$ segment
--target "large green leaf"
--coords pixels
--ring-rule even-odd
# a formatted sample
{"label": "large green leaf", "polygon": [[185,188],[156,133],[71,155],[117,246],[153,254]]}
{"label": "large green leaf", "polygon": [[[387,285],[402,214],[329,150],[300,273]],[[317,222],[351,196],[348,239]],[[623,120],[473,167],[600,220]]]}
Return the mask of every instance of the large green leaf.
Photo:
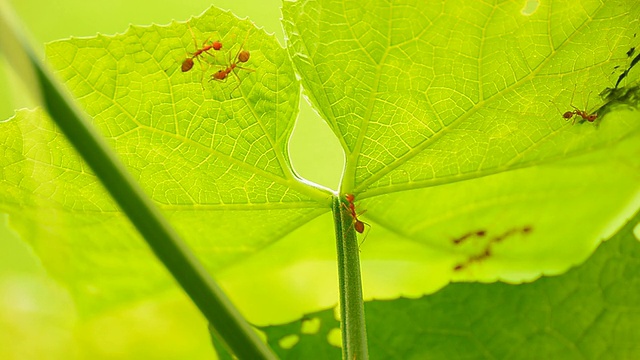
{"label": "large green leaf", "polygon": [[615,83],[614,67],[627,62],[626,52],[634,45],[634,33],[638,30],[640,10],[630,1],[621,1],[541,4],[533,14],[524,16],[518,3],[493,4],[447,1],[440,4],[419,5],[415,2],[397,3],[328,1],[284,2],[284,25],[290,39],[289,50],[312,100],[343,144],[348,160],[342,188],[368,197],[402,190],[423,188],[501,172],[520,167],[544,164],[549,160],[616,142],[640,126],[637,122],[585,128],[568,126],[550,100],[570,110],[569,100],[576,85],[576,102],[581,108],[587,99],[594,103],[599,92]]}
{"label": "large green leaf", "polygon": [[[194,41],[186,23],[176,23],[170,26],[132,27],[123,35],[70,40],[51,44],[46,48],[49,59],[130,169],[170,219],[198,252],[212,272],[224,279],[223,271],[258,252],[329,209],[329,194],[303,184],[292,174],[286,148],[298,107],[299,89],[286,53],[274,38],[229,14],[212,8],[205,16],[189,21],[199,44],[210,36],[221,39],[225,48],[213,58],[206,57],[189,72],[180,72],[180,65],[189,52],[195,51]],[[92,313],[164,291],[171,285],[124,217],[108,198],[96,179],[70,148],[64,138],[40,111],[22,111],[3,125],[2,150],[7,155],[1,173],[2,187],[2,210],[14,215],[10,221],[32,244],[52,273],[70,285],[84,313]],[[251,58],[244,67],[256,69],[253,73],[239,71],[224,82],[201,83],[203,69],[211,74],[221,68],[242,46],[251,51]],[[270,261],[277,270],[279,259]]]}
{"label": "large green leaf", "polygon": [[[284,26],[290,40],[288,48],[309,96],[341,142],[348,156],[341,191],[355,193],[373,229],[362,250],[366,296],[387,298],[402,294],[416,296],[438,289],[453,279],[492,281],[499,279],[515,282],[563,272],[582,261],[640,205],[637,158],[640,115],[636,112],[600,118],[597,124],[567,122],[561,113],[571,109],[571,99],[583,109],[586,101],[603,105],[597,94],[615,84],[621,70],[631,63],[627,53],[636,43],[640,10],[630,1],[542,3],[526,12],[516,3],[448,2],[437,4],[326,1],[284,2]],[[477,231],[485,234],[456,245],[452,240]],[[637,71],[623,83],[634,84],[638,77]]]}

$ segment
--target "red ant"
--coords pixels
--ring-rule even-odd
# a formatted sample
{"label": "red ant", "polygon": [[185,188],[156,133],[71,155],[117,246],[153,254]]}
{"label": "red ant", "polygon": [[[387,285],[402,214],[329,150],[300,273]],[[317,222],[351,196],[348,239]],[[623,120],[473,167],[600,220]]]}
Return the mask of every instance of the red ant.
{"label": "red ant", "polygon": [[458,264],[454,267],[454,271],[458,271],[462,270],[474,262],[479,262],[484,260],[492,255],[491,250],[489,246],[485,248],[483,252],[474,256],[470,257],[467,261],[468,262]]}
{"label": "red ant", "polygon": [[[575,86],[574,91],[572,95],[570,103],[574,110],[572,111],[567,111],[562,114],[562,117],[567,120],[569,120],[575,116],[577,117],[573,119],[572,124],[575,124],[576,120],[578,116],[585,120],[589,122],[594,122],[598,117],[597,113],[590,113],[586,111],[581,110],[573,105],[573,101],[575,93]],[[586,107],[584,108],[588,108],[588,101]]]}
{"label": "red ant", "polygon": [[230,73],[234,74],[238,81],[238,86],[240,86],[241,80],[238,75],[234,72],[235,68],[240,69],[250,72],[254,72],[256,70],[238,66],[239,63],[246,63],[250,58],[250,52],[242,49],[251,29],[248,30],[247,36],[238,50],[234,60],[229,59],[229,66],[226,68],[218,71],[211,75],[211,80],[221,81],[225,81]]}
{"label": "red ant", "polygon": [[[355,195],[351,194],[346,194],[345,197],[347,204],[342,204],[350,213],[351,217],[353,218],[353,222],[354,228],[358,233],[363,234],[365,229],[365,225],[370,226],[369,224],[362,221],[357,218],[358,215],[356,211],[354,202],[355,200]],[[360,214],[361,216],[366,210],[362,212]]]}
{"label": "red ant", "polygon": [[199,60],[198,55],[199,57],[202,53],[206,53],[212,56],[208,51],[212,49],[216,50],[221,50],[223,44],[219,40],[209,43],[211,44],[206,44],[209,39],[208,39],[203,43],[203,47],[199,49],[195,35],[189,23],[187,23],[190,32],[194,41],[196,51],[192,53],[191,52],[191,56],[186,58],[182,63],[181,68],[182,72],[187,72],[191,70],[194,64],[194,58]]}
{"label": "red ant", "polygon": [[[462,270],[471,264],[475,262],[479,262],[484,260],[492,255],[492,249],[493,245],[501,242],[512,235],[520,232],[524,235],[528,235],[533,231],[533,227],[531,225],[527,225],[523,227],[516,227],[508,230],[504,233],[500,235],[494,237],[490,239],[488,243],[485,245],[484,249],[481,253],[474,255],[467,259],[467,261],[456,265],[453,270],[458,271]],[[462,237],[457,239],[463,240],[473,235],[480,236],[485,236],[487,231],[481,230],[477,232],[471,232],[466,234]],[[458,244],[459,241],[454,240],[454,244]]]}
{"label": "red ant", "polygon": [[476,230],[478,231],[473,231],[469,232],[458,238],[452,240],[453,244],[457,245],[461,243],[467,239],[473,236],[481,237],[485,236],[486,232],[485,230]]}
{"label": "red ant", "polygon": [[[572,105],[573,106],[575,110],[571,111],[566,111],[562,116],[567,120],[573,117],[574,115],[582,117],[584,121],[585,120],[589,122],[594,122],[597,118],[598,117],[597,113],[595,113],[589,114],[588,112],[580,110],[576,107]],[[573,124],[575,124],[575,118],[572,123]]]}
{"label": "red ant", "polygon": [[226,69],[222,69],[212,75],[212,80],[222,81],[226,79],[229,73],[231,73],[235,68],[241,69],[252,72],[256,70],[250,69],[237,66],[238,62],[246,62],[249,60],[250,54],[248,50],[243,50],[238,53],[236,62],[230,62],[230,65]]}

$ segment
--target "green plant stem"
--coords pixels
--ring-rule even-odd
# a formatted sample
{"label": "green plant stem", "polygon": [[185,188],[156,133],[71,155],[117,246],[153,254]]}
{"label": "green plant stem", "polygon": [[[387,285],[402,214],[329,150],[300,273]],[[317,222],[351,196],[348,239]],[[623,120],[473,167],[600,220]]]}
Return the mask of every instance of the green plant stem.
{"label": "green plant stem", "polygon": [[336,233],[340,298],[342,341],[343,360],[353,359],[364,360],[368,359],[368,352],[361,278],[358,241],[351,215],[343,205],[339,197],[334,197],[333,204],[333,210]]}
{"label": "green plant stem", "polygon": [[[15,17],[7,7],[0,6],[0,47],[18,72],[26,65],[21,63],[16,64],[16,59],[27,59],[31,66],[32,80],[37,83],[44,106],[52,118],[80,154],[131,221],[142,235],[156,255],[188,294],[233,353],[240,359],[275,359],[276,357],[241,315],[170,225],[117,158],[102,138],[36,55],[25,36],[19,31],[20,27]],[[13,56],[15,51],[21,51],[23,57]],[[35,84],[26,84],[32,88]]]}

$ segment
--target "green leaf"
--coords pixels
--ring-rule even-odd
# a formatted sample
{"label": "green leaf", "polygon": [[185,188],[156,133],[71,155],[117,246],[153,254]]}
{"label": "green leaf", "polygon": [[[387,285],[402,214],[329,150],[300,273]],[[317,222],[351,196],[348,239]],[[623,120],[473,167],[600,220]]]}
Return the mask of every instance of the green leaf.
{"label": "green leaf", "polygon": [[[631,231],[640,220],[638,214],[618,235],[600,246],[593,256],[582,265],[561,276],[544,278],[530,284],[511,285],[502,283],[490,284],[453,284],[435,294],[418,299],[399,299],[391,301],[374,301],[366,303],[367,327],[370,343],[371,358],[398,359],[504,358],[515,359],[545,358],[560,359],[606,358],[617,359],[633,358],[640,350],[640,334],[636,329],[640,318],[638,288],[640,284],[640,248]],[[306,315],[302,320],[283,325],[262,328],[267,334],[271,347],[283,358],[315,358],[315,354],[337,353],[338,349],[327,341],[329,332],[339,326],[332,310]],[[297,335],[299,340],[294,346],[283,346],[280,341]],[[315,332],[305,331],[307,323],[316,323]]]}
{"label": "green leaf", "polygon": [[[330,194],[299,182],[290,169],[286,147],[297,109],[299,89],[286,53],[272,37],[227,13],[212,9],[202,17],[189,21],[197,40],[218,35],[226,49],[214,58],[206,58],[189,73],[181,73],[180,66],[188,52],[195,51],[193,38],[186,23],[176,23],[170,26],[133,27],[124,35],[71,40],[50,44],[47,49],[49,59],[127,165],[147,191],[202,258],[212,273],[218,274],[290,234],[292,230],[329,210]],[[94,314],[165,291],[172,286],[126,220],[107,196],[96,179],[70,148],[65,139],[40,111],[21,111],[3,126],[2,150],[8,155],[0,176],[3,185],[1,209],[13,215],[20,210],[21,216],[12,216],[11,222],[33,246],[52,273],[70,286],[83,315]],[[238,78],[231,74],[225,83],[201,84],[201,71],[214,72],[242,47],[252,50],[246,68],[256,65],[254,73],[236,70]],[[277,273],[278,261],[271,259],[271,264]],[[34,221],[43,226],[33,228]]]}
{"label": "green leaf", "polygon": [[[540,164],[590,148],[610,145],[638,129],[640,124],[628,122],[588,128],[568,126],[550,100],[572,111],[568,103],[576,86],[576,104],[583,108],[584,101],[595,102],[599,92],[615,83],[614,66],[625,64],[629,47],[633,46],[640,11],[629,1],[574,3],[541,4],[532,15],[526,16],[516,3],[496,5],[450,1],[441,4],[419,5],[410,1],[403,3],[327,1],[285,2],[283,22],[290,40],[288,47],[311,99],[339,138],[347,154],[347,164],[342,186],[343,191],[362,193],[361,198],[404,190],[424,188]],[[617,26],[628,21],[629,27]]]}
{"label": "green leaf", "polygon": [[[562,115],[564,109],[571,110],[571,99],[582,109],[587,101],[604,111],[615,106],[597,99],[600,92],[614,85],[622,69],[631,65],[627,53],[637,40],[639,10],[631,1],[580,3],[540,3],[535,11],[525,14],[515,2],[496,5],[478,2],[450,2],[434,4],[367,2],[285,2],[283,23],[289,40],[288,48],[306,91],[345,149],[347,161],[341,187],[342,193],[354,193],[372,230],[362,249],[365,298],[393,298],[399,295],[418,296],[435,291],[453,280],[519,282],[566,271],[569,267],[581,263],[640,206],[638,163],[640,115],[637,111],[607,113],[594,124],[568,122]],[[638,83],[638,71],[626,78],[624,87]],[[453,240],[479,232],[486,236],[470,236],[458,245]]]}

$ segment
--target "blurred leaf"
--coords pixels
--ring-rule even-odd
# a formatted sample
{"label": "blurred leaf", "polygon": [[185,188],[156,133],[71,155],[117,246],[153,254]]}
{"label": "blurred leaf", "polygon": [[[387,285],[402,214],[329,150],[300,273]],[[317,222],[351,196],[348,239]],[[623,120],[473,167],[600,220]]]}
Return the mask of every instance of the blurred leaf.
{"label": "blurred leaf", "polygon": [[23,274],[4,274],[0,279],[0,359],[35,360],[39,359],[62,360],[69,360],[82,359],[78,356],[80,346],[75,340],[73,331],[77,322],[77,318],[71,297],[59,284],[43,275],[32,272]]}

